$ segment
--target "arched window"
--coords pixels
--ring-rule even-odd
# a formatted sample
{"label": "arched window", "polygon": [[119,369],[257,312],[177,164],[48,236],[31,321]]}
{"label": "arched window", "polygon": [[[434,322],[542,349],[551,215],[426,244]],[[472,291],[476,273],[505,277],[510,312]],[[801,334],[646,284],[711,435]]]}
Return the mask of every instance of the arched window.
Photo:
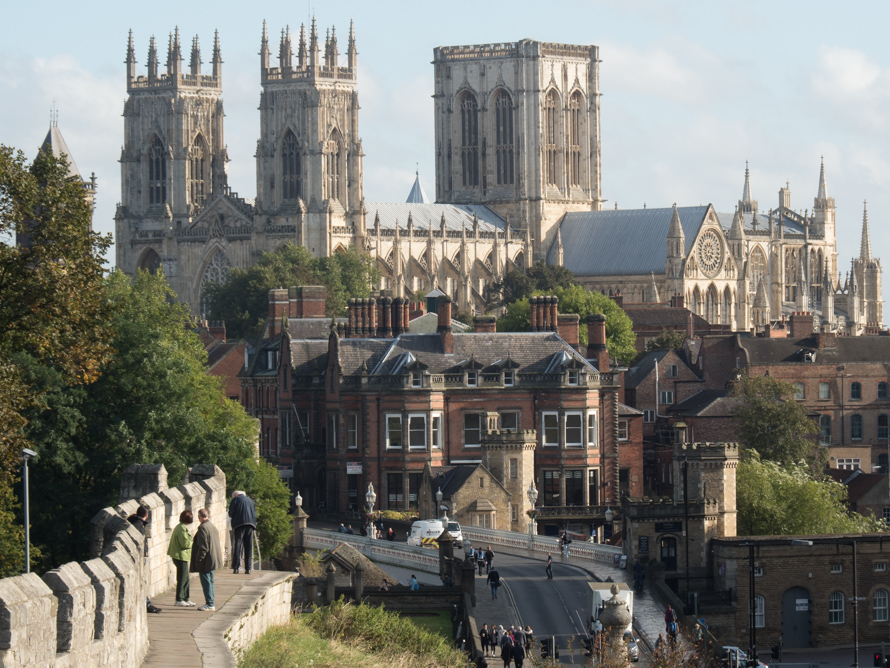
{"label": "arched window", "polygon": [[861,383],[857,382],[852,382],[850,386],[850,400],[861,400],[862,396]]}
{"label": "arched window", "polygon": [[206,267],[200,286],[200,311],[202,316],[207,314],[207,305],[205,299],[205,294],[207,287],[211,284],[223,284],[227,282],[231,268],[229,260],[222,250],[217,250]]}
{"label": "arched window", "polygon": [[755,628],[761,628],[765,627],[765,598],[760,595],[755,595]]}
{"label": "arched window", "polygon": [[879,382],[877,385],[877,400],[888,400],[888,382]]}
{"label": "arched window", "polygon": [[766,279],[766,270],[767,266],[765,256],[763,252],[759,247],[755,247],[750,256],[749,267],[750,291],[755,292],[758,284]]}
{"label": "arched window", "polygon": [[844,597],[843,593],[839,591],[835,591],[830,594],[829,601],[829,624],[843,624],[845,620],[844,615]]}
{"label": "arched window", "polygon": [[328,164],[327,168],[329,184],[329,190],[328,194],[330,199],[341,200],[341,175],[342,141],[340,133],[336,129],[331,132],[330,139],[331,147],[327,157]]}
{"label": "arched window", "polygon": [[706,312],[705,319],[710,323],[715,324],[719,324],[719,298],[715,286],[712,284],[708,289],[706,295],[707,300],[706,305]]}
{"label": "arched window", "polygon": [[158,253],[153,249],[149,249],[144,255],[139,264],[139,269],[146,271],[152,274],[156,274],[161,265],[161,259]]}
{"label": "arched window", "polygon": [[873,612],[872,617],[874,622],[884,622],[888,621],[888,591],[883,589],[877,589],[873,595]]}
{"label": "arched window", "polygon": [[890,416],[881,413],[877,418],[877,439],[885,441],[890,437]]}
{"label": "arched window", "polygon": [[295,201],[302,197],[301,160],[296,137],[292,131],[288,129],[281,144],[282,188],[282,201]]}
{"label": "arched window", "polygon": [[731,324],[732,304],[732,298],[730,289],[728,286],[724,289],[721,310],[721,324],[727,325]]}
{"label": "arched window", "polygon": [[855,414],[850,416],[850,435],[852,440],[861,440],[863,437],[863,427],[862,416],[859,414]]}
{"label": "arched window", "polygon": [[210,157],[204,140],[202,136],[198,135],[194,143],[190,152],[189,165],[189,185],[190,201],[193,205],[200,206],[204,202],[207,195],[207,184],[209,173],[209,161]]}
{"label": "arched window", "polygon": [[498,93],[495,104],[496,158],[497,185],[510,185],[514,183],[514,145],[513,122],[513,106],[511,96],[503,90]]}
{"label": "arched window", "polygon": [[820,443],[823,445],[831,445],[831,415],[821,415],[819,419],[820,433]]}
{"label": "arched window", "polygon": [[568,115],[568,150],[567,161],[569,176],[569,184],[573,186],[581,185],[581,156],[582,122],[583,98],[580,92],[576,92],[570,97]]}
{"label": "arched window", "polygon": [[804,383],[798,382],[793,383],[794,395],[794,400],[801,400],[805,399],[805,387]]}
{"label": "arched window", "polygon": [[545,98],[544,111],[544,178],[545,184],[558,185],[557,165],[558,161],[558,121],[559,99],[555,90],[551,90]]}
{"label": "arched window", "polygon": [[460,108],[461,114],[461,157],[462,183],[464,187],[479,187],[479,143],[478,120],[478,104],[476,96],[466,91],[461,98]]}
{"label": "arched window", "polygon": [[148,182],[149,204],[162,204],[167,202],[167,154],[165,146],[156,135],[150,144],[148,155]]}

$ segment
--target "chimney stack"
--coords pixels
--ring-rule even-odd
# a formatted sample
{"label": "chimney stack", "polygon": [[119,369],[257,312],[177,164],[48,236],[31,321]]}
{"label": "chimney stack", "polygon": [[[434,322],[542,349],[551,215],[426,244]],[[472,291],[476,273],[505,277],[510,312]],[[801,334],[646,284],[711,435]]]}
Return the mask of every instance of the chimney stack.
{"label": "chimney stack", "polygon": [[437,331],[441,338],[444,354],[453,354],[454,350],[453,339],[453,335],[451,323],[451,316],[452,302],[448,296],[439,297],[438,304],[438,324]]}
{"label": "chimney stack", "polygon": [[392,337],[393,330],[392,325],[392,304],[393,300],[390,296],[385,296],[382,301],[382,326],[383,330],[382,335],[384,338],[388,338]]}
{"label": "chimney stack", "polygon": [[496,319],[494,316],[486,315],[473,317],[474,333],[492,333],[496,332]]}
{"label": "chimney stack", "polygon": [[538,314],[538,306],[539,298],[534,296],[529,298],[530,312],[530,330],[534,332],[538,331],[539,327]]}
{"label": "chimney stack", "polygon": [[814,318],[811,312],[795,312],[791,314],[790,323],[790,337],[794,339],[799,339],[812,336],[814,332]]}
{"label": "chimney stack", "polygon": [[282,317],[289,308],[288,293],[288,289],[271,289],[268,294],[268,316],[267,325],[268,337],[272,340],[281,334],[281,321]]}
{"label": "chimney stack", "polygon": [[577,314],[570,313],[568,314],[558,314],[557,321],[557,331],[559,335],[567,344],[576,349],[580,346],[580,316]]}
{"label": "chimney stack", "polygon": [[588,342],[587,356],[588,360],[594,362],[601,373],[607,373],[610,371],[609,356],[606,344],[606,328],[605,330],[606,319],[604,315],[595,313],[587,316],[588,334]]}
{"label": "chimney stack", "polygon": [[549,303],[549,330],[556,332],[558,327],[558,297],[554,296],[548,297]]}

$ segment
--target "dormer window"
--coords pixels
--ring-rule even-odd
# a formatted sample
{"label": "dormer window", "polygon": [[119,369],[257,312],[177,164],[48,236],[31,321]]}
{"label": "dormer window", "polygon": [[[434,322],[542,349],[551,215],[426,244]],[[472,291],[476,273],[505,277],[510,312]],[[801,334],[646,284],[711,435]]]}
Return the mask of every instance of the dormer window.
{"label": "dormer window", "polygon": [[579,370],[570,369],[568,372],[568,384],[570,385],[577,386],[579,383]]}
{"label": "dormer window", "polygon": [[412,387],[418,388],[422,387],[422,372],[412,372],[411,376],[412,382]]}
{"label": "dormer window", "polygon": [[510,387],[514,386],[514,373],[512,370],[504,371],[504,379],[503,383],[505,387]]}
{"label": "dormer window", "polygon": [[476,387],[478,383],[478,375],[476,371],[468,371],[466,378],[466,383],[468,387]]}

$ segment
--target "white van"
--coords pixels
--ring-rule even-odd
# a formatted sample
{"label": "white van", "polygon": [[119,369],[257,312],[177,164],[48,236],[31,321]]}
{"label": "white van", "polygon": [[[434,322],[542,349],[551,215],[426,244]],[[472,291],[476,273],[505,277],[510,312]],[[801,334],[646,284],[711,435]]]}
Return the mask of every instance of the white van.
{"label": "white van", "polygon": [[[438,548],[438,539],[446,528],[442,520],[436,519],[415,521],[412,525],[410,534],[407,541],[409,545]],[[458,522],[450,520],[447,523],[447,530],[455,542],[455,547],[462,550],[463,544],[463,538],[461,528]]]}

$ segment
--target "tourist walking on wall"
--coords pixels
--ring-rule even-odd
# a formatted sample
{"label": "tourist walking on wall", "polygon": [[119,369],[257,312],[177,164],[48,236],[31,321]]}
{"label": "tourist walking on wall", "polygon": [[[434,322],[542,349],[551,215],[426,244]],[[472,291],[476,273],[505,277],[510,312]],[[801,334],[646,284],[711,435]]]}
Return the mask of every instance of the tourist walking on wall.
{"label": "tourist walking on wall", "polygon": [[[144,575],[148,579],[147,559],[148,555],[148,544],[146,539],[145,530],[149,515],[149,511],[146,506],[140,505],[137,509],[136,513],[128,517],[127,521],[134,525],[138,531],[142,534],[144,563]],[[147,613],[160,613],[162,609],[153,605],[151,601],[150,597],[146,596]]]}
{"label": "tourist walking on wall", "polygon": [[490,573],[492,569],[492,565],[494,554],[490,546],[488,546],[484,554],[485,558],[486,570],[487,573]]}
{"label": "tourist walking on wall", "polygon": [[568,531],[564,532],[561,540],[564,556],[567,560],[569,557],[569,553],[570,545],[572,541],[567,532]]}
{"label": "tourist walking on wall", "polygon": [[479,575],[482,576],[485,565],[485,555],[484,551],[480,548],[476,554],[477,563],[479,571]]}
{"label": "tourist walking on wall", "polygon": [[175,607],[192,607],[196,605],[189,600],[190,591],[189,586],[189,563],[191,558],[192,540],[188,527],[193,521],[192,511],[185,510],[180,514],[179,523],[174,529],[172,533],[167,553],[173,561],[176,569],[176,598]]}
{"label": "tourist walking on wall", "polygon": [[199,525],[193,541],[191,558],[190,571],[198,573],[205,599],[205,605],[197,609],[201,611],[215,611],[214,585],[214,571],[222,567],[223,563],[219,534],[216,528],[209,520],[209,512],[205,509],[200,509],[198,513]]}
{"label": "tourist walking on wall", "polygon": [[488,574],[487,581],[490,585],[492,594],[492,599],[497,599],[497,591],[500,585],[500,578],[499,574],[496,569],[493,568]]}
{"label": "tourist walking on wall", "polygon": [[233,530],[233,549],[232,562],[233,572],[237,574],[241,565],[243,551],[245,573],[250,574],[253,562],[253,537],[256,526],[256,511],[254,501],[247,496],[243,491],[238,490],[233,493],[228,513]]}
{"label": "tourist walking on wall", "polygon": [[480,645],[484,656],[488,654],[489,633],[487,624],[483,624],[483,626],[479,633],[480,639]]}
{"label": "tourist walking on wall", "polygon": [[552,566],[552,554],[548,552],[547,559],[546,569],[546,573],[547,579],[553,579]]}
{"label": "tourist walking on wall", "polygon": [[526,654],[524,646],[522,643],[517,641],[512,650],[512,657],[516,668],[523,668],[523,662],[525,658]]}

